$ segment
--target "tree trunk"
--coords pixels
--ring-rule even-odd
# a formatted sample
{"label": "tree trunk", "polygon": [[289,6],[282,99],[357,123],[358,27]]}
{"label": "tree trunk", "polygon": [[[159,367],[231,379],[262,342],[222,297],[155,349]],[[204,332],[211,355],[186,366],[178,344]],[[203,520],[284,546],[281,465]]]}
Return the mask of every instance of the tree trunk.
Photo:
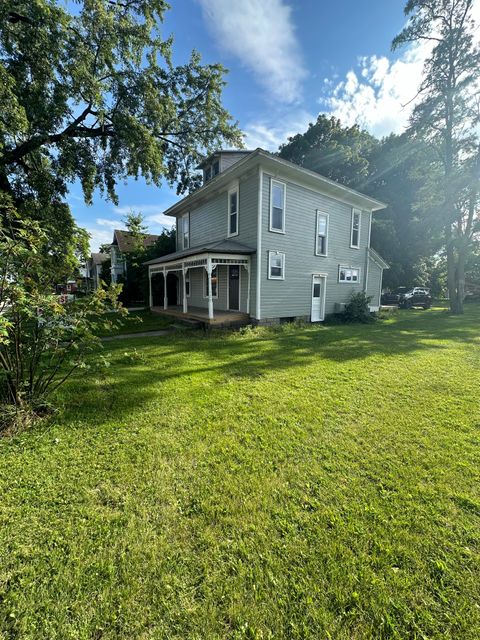
{"label": "tree trunk", "polygon": [[456,274],[455,272],[457,295],[457,302],[456,309],[455,313],[460,314],[464,314],[465,283],[465,271],[466,253],[466,249],[463,245],[459,249],[459,253],[457,263]]}
{"label": "tree trunk", "polygon": [[457,294],[456,277],[455,255],[453,242],[451,236],[450,228],[445,229],[446,241],[447,269],[447,285],[449,297],[449,305],[452,313],[457,313],[457,302],[458,298]]}

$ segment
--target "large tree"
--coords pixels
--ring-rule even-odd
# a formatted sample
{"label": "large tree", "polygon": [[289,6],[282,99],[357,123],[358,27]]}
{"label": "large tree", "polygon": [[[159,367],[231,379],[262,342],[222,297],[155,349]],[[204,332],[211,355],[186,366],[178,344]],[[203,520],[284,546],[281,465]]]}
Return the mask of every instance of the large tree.
{"label": "large tree", "polygon": [[172,60],[172,38],[162,36],[162,23],[168,4],[162,0],[83,0],[66,5],[52,0],[2,0],[0,8],[0,189],[10,195],[21,214],[37,219],[47,232],[52,244],[47,255],[56,255],[59,262],[74,251],[76,227],[65,200],[69,183],[79,179],[87,203],[91,203],[94,190],[98,189],[116,203],[116,182],[131,176],[143,176],[147,182],[159,185],[163,181],[176,186],[181,194],[195,185],[194,168],[201,154],[226,143],[232,145],[241,145],[240,133],[221,103],[224,69],[216,64],[201,65],[199,53],[194,52],[185,64],[175,65]]}
{"label": "large tree", "polygon": [[315,123],[310,123],[307,131],[289,138],[287,142],[280,147],[279,156],[348,186],[355,187],[362,183],[368,175],[368,157],[377,143],[376,139],[357,125],[346,127],[342,125],[339,119],[320,114]]}
{"label": "large tree", "polygon": [[390,263],[390,269],[384,272],[384,285],[393,288],[403,285],[430,285],[430,275],[436,262],[433,257],[441,248],[441,226],[436,218],[432,216],[420,205],[418,194],[424,183],[425,168],[432,162],[432,150],[421,141],[413,140],[404,134],[400,136],[393,134],[383,139],[375,148],[369,159],[369,177],[361,187],[363,191],[387,204],[387,208],[376,213],[373,218],[371,242],[373,247]]}
{"label": "large tree", "polygon": [[386,286],[395,287],[401,285],[428,284],[428,261],[438,248],[438,234],[431,216],[428,220],[424,210],[417,205],[417,192],[424,179],[424,166],[430,162],[430,149],[420,141],[413,141],[405,136],[392,135],[380,141],[358,126],[343,126],[339,119],[321,113],[314,124],[310,124],[307,130],[290,138],[278,151],[281,157],[349,186],[356,188],[386,203],[388,208],[374,215],[372,231],[372,245],[393,267],[384,274]]}
{"label": "large tree", "polygon": [[433,165],[426,171],[423,200],[442,222],[444,248],[447,259],[447,278],[451,311],[462,314],[465,285],[465,264],[478,236],[480,222],[479,213],[479,141],[478,130],[479,116],[478,103],[479,99],[480,51],[474,39],[474,25],[472,17],[473,0],[408,0],[404,13],[410,18],[406,26],[393,42],[393,48],[409,43],[427,42],[432,48],[425,62],[423,80],[419,89],[419,101],[414,109],[411,121],[411,131],[414,136],[425,141],[435,150],[440,171]]}

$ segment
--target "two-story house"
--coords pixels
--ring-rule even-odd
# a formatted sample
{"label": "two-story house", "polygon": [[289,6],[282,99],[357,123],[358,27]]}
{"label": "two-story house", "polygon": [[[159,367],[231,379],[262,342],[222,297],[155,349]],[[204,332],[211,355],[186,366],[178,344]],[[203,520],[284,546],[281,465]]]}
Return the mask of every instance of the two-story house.
{"label": "two-story house", "polygon": [[389,266],[369,245],[373,212],[385,208],[383,203],[260,149],[253,151],[222,151],[213,154],[200,165],[204,173],[204,185],[165,211],[166,215],[176,218],[177,252],[148,262],[151,307],[179,308],[184,313],[202,310],[205,317],[213,321],[217,312],[235,311],[247,314],[254,323],[266,323],[299,318],[315,322],[340,309],[354,292],[365,291],[371,298],[372,311],[379,308],[383,270]]}
{"label": "two-story house", "polygon": [[[135,249],[137,241],[132,232],[125,230],[121,230],[115,229],[113,235],[113,239],[110,246],[111,274],[111,279],[112,283],[116,283],[120,277],[124,278],[127,274],[126,255]],[[155,244],[159,236],[154,234],[145,234],[142,238],[142,243],[145,248],[149,247]]]}

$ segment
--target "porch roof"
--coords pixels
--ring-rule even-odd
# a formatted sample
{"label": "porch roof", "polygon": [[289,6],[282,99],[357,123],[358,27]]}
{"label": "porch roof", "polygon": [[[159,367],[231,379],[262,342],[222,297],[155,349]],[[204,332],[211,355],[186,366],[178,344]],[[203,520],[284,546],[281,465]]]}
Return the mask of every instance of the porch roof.
{"label": "porch roof", "polygon": [[174,252],[158,258],[145,262],[146,265],[153,265],[180,261],[185,258],[207,253],[217,253],[243,255],[248,255],[256,252],[251,248],[231,240],[223,240],[221,241],[206,243],[192,248]]}

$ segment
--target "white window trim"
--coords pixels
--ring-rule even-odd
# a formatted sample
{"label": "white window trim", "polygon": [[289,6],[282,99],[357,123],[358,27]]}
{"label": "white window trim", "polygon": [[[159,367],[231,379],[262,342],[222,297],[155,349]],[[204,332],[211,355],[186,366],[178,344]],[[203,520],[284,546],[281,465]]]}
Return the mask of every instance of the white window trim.
{"label": "white window trim", "polygon": [[[285,261],[286,263],[285,253],[281,251],[268,251],[268,279],[273,280],[285,280]],[[277,256],[279,255],[282,256],[282,276],[271,276],[271,259],[272,255]]]}
{"label": "white window trim", "polygon": [[[356,285],[360,284],[361,280],[361,268],[359,267],[349,266],[343,265],[339,265],[338,270],[338,284]],[[354,270],[358,271],[358,279],[355,283],[355,281],[351,281],[341,280],[340,278],[340,274],[341,270]]]}
{"label": "white window trim", "polygon": [[[276,180],[272,178],[270,182],[270,201],[269,224],[269,231],[274,233],[285,234],[285,228],[286,206],[286,183],[281,181]],[[272,227],[273,200],[273,188],[274,184],[282,185],[283,189],[283,206],[282,225],[282,229],[277,229]]]}
{"label": "white window trim", "polygon": [[322,279],[322,287],[321,316],[318,322],[323,322],[325,319],[326,297],[326,289],[328,273],[317,273],[312,275],[311,296],[311,312],[310,317],[312,316],[313,304],[313,299],[314,281],[316,277]]}
{"label": "white window trim", "polygon": [[[351,223],[350,244],[350,248],[356,249],[360,249],[361,227],[361,223],[362,213],[361,209],[356,208],[352,208],[351,219]],[[358,213],[359,222],[358,227],[358,244],[356,245],[353,244],[354,218],[356,213]]]}
{"label": "white window trim", "polygon": [[[315,255],[322,257],[328,257],[328,247],[329,225],[329,214],[320,210],[316,210],[316,227],[315,250]],[[319,220],[320,216],[326,216],[326,222],[325,245],[325,253],[320,253],[318,249],[319,241],[318,243],[319,235],[318,231],[319,229]]]}
{"label": "white window trim", "polygon": [[189,286],[187,295],[187,299],[191,297],[191,286],[192,286],[190,274],[190,269],[187,269],[185,273],[185,280],[189,282]]}
{"label": "white window trim", "polygon": [[[239,188],[238,183],[235,185],[230,187],[227,194],[228,201],[227,204],[228,215],[227,226],[228,224],[227,233],[227,238],[239,236]],[[237,224],[235,233],[230,233],[230,218],[231,214],[230,207],[230,197],[232,193],[237,193],[237,212],[236,210],[237,218]]]}
{"label": "white window trim", "polygon": [[[183,250],[191,248],[190,247],[190,214],[189,212],[187,213],[182,215],[182,248]],[[184,220],[187,219],[188,221],[188,229],[187,242],[187,246],[185,246],[185,239]]]}
{"label": "white window trim", "polygon": [[[208,299],[208,281],[207,279],[208,275],[206,269],[204,268],[203,270],[204,274],[202,286],[203,286],[203,297],[204,299]],[[216,268],[217,272],[217,291],[216,295],[212,295],[212,299],[218,299],[219,289],[219,280],[220,280],[219,276],[220,274],[219,265],[215,265],[217,266],[213,268],[212,269],[212,273],[215,268]],[[205,294],[207,290],[207,295],[205,295]],[[213,287],[212,285],[212,289],[213,291]]]}

